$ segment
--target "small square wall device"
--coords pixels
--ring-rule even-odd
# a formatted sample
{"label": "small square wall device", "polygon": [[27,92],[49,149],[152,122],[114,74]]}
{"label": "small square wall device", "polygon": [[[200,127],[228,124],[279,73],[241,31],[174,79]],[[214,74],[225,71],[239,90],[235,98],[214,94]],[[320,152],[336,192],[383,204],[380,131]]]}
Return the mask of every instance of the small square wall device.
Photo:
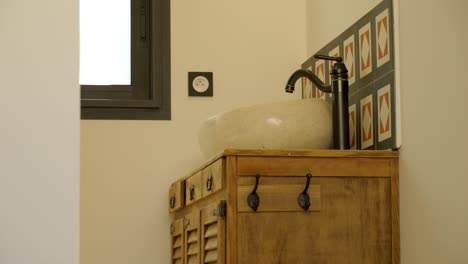
{"label": "small square wall device", "polygon": [[188,75],[188,88],[189,96],[213,96],[213,73],[211,72],[189,72]]}

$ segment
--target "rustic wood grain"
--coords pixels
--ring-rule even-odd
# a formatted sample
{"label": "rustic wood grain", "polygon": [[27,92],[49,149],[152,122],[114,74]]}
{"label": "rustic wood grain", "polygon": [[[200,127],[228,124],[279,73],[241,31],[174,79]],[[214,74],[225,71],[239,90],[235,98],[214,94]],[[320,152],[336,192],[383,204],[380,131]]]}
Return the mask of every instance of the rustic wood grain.
{"label": "rustic wood grain", "polygon": [[394,159],[392,168],[393,170],[391,182],[392,182],[391,190],[392,204],[392,257],[393,261],[392,264],[400,264],[400,215],[399,192],[399,163],[398,159]]}
{"label": "rustic wood grain", "polygon": [[354,158],[343,158],[339,157],[333,158],[301,157],[294,157],[290,158],[284,157],[238,157],[237,171],[238,175],[243,176],[243,175],[250,176],[257,174],[268,176],[304,176],[309,172],[315,177],[343,177],[348,176],[371,177],[391,177],[391,159]]}
{"label": "rustic wood grain", "polygon": [[226,177],[227,199],[227,212],[226,221],[227,225],[226,236],[227,237],[226,246],[227,247],[226,256],[227,264],[238,264],[237,239],[237,227],[238,223],[237,218],[237,184],[236,157],[226,157]]}
{"label": "rustic wood grain", "polygon": [[299,264],[322,263],[346,263],[357,264],[368,263],[391,264],[392,252],[390,193],[390,179],[348,178],[328,178],[319,180],[322,190],[322,211],[318,212],[254,212],[238,214],[238,263],[247,264],[290,263]]}

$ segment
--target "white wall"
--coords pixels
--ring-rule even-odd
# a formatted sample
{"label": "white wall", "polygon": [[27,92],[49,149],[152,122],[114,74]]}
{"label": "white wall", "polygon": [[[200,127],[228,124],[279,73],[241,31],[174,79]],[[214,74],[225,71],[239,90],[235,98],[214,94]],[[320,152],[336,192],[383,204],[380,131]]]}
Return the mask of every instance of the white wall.
{"label": "white wall", "polygon": [[468,124],[467,120],[468,106],[468,85],[464,79],[468,57],[468,32],[466,28],[468,21],[466,14],[468,2],[461,0],[439,1],[400,1],[401,73],[403,143],[400,166],[402,259],[404,263],[444,263],[463,264],[468,263],[468,154]]}
{"label": "white wall", "polygon": [[[468,264],[468,191],[468,161],[466,151],[468,147],[468,124],[466,116],[468,112],[468,88],[464,78],[468,56],[468,34],[466,30],[468,2],[460,0],[438,1],[434,0],[420,1],[399,1],[400,26],[402,129],[403,144],[400,153],[401,251],[403,264],[438,263]],[[353,23],[350,19],[349,8],[335,8],[341,4],[349,4],[346,0],[327,2],[316,0],[308,2],[308,54],[312,55],[317,50]],[[310,24],[311,17],[318,8],[324,21]],[[371,2],[367,0],[358,3],[365,10]],[[335,17],[334,24],[329,24],[330,17]],[[334,35],[326,32],[330,28]]]}
{"label": "white wall", "polygon": [[0,264],[79,264],[79,96],[78,71],[78,0],[59,0],[27,1],[1,0],[0,5],[0,190]]}
{"label": "white wall", "polygon": [[[171,182],[187,174],[205,161],[199,150],[197,132],[200,123],[213,114],[244,105],[300,98],[300,90],[292,95],[284,93],[284,86],[290,74],[300,66],[306,56],[305,15],[305,0],[274,1],[266,0],[249,1],[203,0],[192,1],[172,0],[172,22],[172,121],[81,121],[81,170],[81,250],[82,264],[122,264],[135,263],[142,264],[169,263],[169,239],[168,188]],[[187,71],[214,71],[214,98],[188,98],[187,83]]]}

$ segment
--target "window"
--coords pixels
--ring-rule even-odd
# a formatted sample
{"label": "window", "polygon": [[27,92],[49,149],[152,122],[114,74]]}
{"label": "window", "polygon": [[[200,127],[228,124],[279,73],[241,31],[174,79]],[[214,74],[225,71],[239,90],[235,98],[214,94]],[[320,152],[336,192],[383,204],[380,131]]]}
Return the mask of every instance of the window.
{"label": "window", "polygon": [[153,119],[170,120],[170,0],[80,0],[80,73],[81,95],[81,119],[134,119],[149,120]]}

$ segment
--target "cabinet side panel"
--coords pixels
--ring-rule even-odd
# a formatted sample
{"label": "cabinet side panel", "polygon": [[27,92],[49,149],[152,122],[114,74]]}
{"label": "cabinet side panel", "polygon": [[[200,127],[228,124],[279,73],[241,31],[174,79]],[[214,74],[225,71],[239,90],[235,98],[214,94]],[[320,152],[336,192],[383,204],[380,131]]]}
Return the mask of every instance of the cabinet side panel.
{"label": "cabinet side panel", "polygon": [[392,264],[400,264],[400,216],[399,211],[400,213],[399,196],[399,163],[398,159],[394,159],[392,168],[393,170],[391,182],[392,186],[391,190],[392,204],[392,260],[393,260]]}
{"label": "cabinet side panel", "polygon": [[226,243],[226,247],[227,251],[226,256],[227,264],[238,264],[237,255],[238,257],[237,250],[237,188],[236,190],[237,182],[237,171],[236,169],[237,157],[233,156],[228,156],[226,159],[226,177],[227,199],[227,213],[226,217],[227,221],[227,230],[226,234],[227,238]]}

